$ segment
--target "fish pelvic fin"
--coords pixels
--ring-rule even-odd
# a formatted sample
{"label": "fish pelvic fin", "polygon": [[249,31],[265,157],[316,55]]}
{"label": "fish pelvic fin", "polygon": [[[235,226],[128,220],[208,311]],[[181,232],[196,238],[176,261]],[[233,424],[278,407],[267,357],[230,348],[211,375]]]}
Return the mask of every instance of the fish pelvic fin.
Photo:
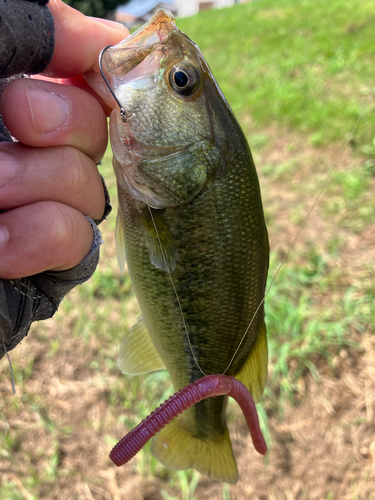
{"label": "fish pelvic fin", "polygon": [[155,347],[147,327],[141,315],[136,324],[132,327],[121,345],[118,360],[118,366],[123,373],[130,375],[136,375],[164,369],[166,368],[160,356]]}
{"label": "fish pelvic fin", "polygon": [[238,479],[238,471],[236,462],[233,452],[228,429],[225,429],[224,433],[215,440],[201,439],[195,437],[187,430],[181,426],[181,419],[178,417],[159,432],[152,441],[151,450],[154,456],[167,468],[171,470],[185,470],[191,468],[195,469],[199,472],[213,479],[232,484],[236,483]]}
{"label": "fish pelvic fin", "polygon": [[267,380],[268,366],[268,351],[266,335],[266,326],[263,319],[263,321],[259,330],[256,341],[249,355],[241,369],[234,377],[245,385],[251,393],[255,403],[258,402],[262,394]]}
{"label": "fish pelvic fin", "polygon": [[120,207],[118,210],[116,222],[116,231],[115,236],[116,246],[117,258],[120,269],[122,274],[124,271],[126,258],[125,249],[125,238],[122,213]]}

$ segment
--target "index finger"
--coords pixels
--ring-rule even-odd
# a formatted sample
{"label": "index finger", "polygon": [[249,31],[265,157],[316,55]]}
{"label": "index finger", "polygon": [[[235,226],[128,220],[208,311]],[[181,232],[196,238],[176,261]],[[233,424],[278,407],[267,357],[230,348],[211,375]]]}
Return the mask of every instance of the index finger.
{"label": "index finger", "polygon": [[47,5],[53,16],[55,25],[55,47],[53,57],[44,74],[56,78],[71,78],[82,74],[98,67],[98,55],[105,46],[118,43],[129,35],[129,31],[119,23],[110,23],[103,20],[97,20],[85,16],[81,13],[59,0],[51,0]]}

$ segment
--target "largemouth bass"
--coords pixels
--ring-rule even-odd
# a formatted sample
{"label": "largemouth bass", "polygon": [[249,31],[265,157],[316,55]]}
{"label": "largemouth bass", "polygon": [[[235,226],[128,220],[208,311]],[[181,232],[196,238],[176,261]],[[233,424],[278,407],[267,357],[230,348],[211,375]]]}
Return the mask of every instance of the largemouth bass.
{"label": "largemouth bass", "polygon": [[[124,373],[135,374],[167,368],[176,391],[206,374],[226,373],[239,379],[250,391],[255,401],[259,400],[267,378],[267,347],[263,304],[268,266],[269,247],[257,175],[249,147],[240,127],[197,45],[176,27],[173,16],[165,10],[159,10],[149,22],[121,43],[106,50],[103,55],[103,70],[125,116],[123,121],[117,104],[104,84],[91,75],[88,80],[98,93],[114,108],[110,120],[110,131],[118,189],[119,206],[116,234],[116,241],[119,263],[123,270],[126,261],[142,315],[121,346],[119,364]],[[221,396],[202,401],[184,413],[156,435],[152,443],[152,452],[166,467],[176,470],[192,468],[215,479],[235,484],[238,474],[226,422],[227,397]]]}

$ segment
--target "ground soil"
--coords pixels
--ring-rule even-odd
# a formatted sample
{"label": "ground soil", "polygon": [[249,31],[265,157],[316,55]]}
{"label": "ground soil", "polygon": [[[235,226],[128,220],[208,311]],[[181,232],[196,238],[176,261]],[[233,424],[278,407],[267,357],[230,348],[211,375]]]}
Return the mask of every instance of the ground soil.
{"label": "ground soil", "polygon": [[[298,408],[286,405],[284,417],[281,421],[275,416],[269,419],[272,442],[269,455],[265,460],[255,452],[240,410],[234,407],[235,418],[230,424],[230,432],[239,468],[240,479],[236,485],[230,487],[230,500],[272,500],[375,499],[375,439],[374,435],[375,373],[375,337],[369,333],[359,339],[363,350],[343,349],[334,360],[334,371],[322,363],[319,384],[308,375],[301,379],[306,394]],[[26,351],[35,357],[33,374],[27,383],[28,394],[38,400],[43,399],[48,409],[45,426],[40,426],[40,413],[33,413],[27,402],[19,404],[16,417],[9,421],[9,425],[17,428],[19,442],[15,444],[12,461],[0,459],[1,480],[14,481],[23,497],[29,500],[37,499],[163,500],[162,491],[166,491],[173,497],[182,499],[179,485],[169,487],[165,479],[139,476],[130,464],[117,470],[108,459],[109,447],[103,438],[102,432],[111,422],[107,421],[107,405],[112,380],[100,381],[90,375],[85,367],[87,359],[74,342],[70,347],[79,355],[75,356],[65,351],[52,367],[47,355],[47,347],[30,340]],[[57,475],[57,480],[39,485],[37,498],[30,494],[24,482],[31,464],[45,466],[41,450],[50,455],[51,447],[57,450],[59,468],[65,471],[65,475]],[[218,500],[223,498],[222,485],[201,476],[194,497],[198,500]],[[11,396],[3,378],[2,389],[2,401],[12,405]],[[58,422],[59,430],[55,436],[48,431],[48,419]],[[64,437],[63,428],[72,427],[72,432]],[[22,461],[25,450],[28,457],[27,461]],[[114,422],[112,434],[117,433]],[[15,398],[23,398],[19,392]]]}

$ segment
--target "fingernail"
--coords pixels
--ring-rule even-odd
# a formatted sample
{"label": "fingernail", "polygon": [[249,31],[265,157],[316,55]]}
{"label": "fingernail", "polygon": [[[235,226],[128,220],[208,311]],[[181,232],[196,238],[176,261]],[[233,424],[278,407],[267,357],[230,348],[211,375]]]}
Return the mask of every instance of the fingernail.
{"label": "fingernail", "polygon": [[48,91],[29,85],[26,88],[26,92],[29,103],[31,113],[34,126],[36,133],[41,134],[49,133],[57,129],[62,128],[69,118],[69,104],[65,99],[53,92]]}
{"label": "fingernail", "polygon": [[0,250],[5,246],[9,239],[9,233],[7,228],[5,227],[0,227]]}
{"label": "fingernail", "polygon": [[16,177],[19,167],[19,163],[16,157],[10,154],[6,153],[0,151],[0,187],[4,187],[9,183]]}

